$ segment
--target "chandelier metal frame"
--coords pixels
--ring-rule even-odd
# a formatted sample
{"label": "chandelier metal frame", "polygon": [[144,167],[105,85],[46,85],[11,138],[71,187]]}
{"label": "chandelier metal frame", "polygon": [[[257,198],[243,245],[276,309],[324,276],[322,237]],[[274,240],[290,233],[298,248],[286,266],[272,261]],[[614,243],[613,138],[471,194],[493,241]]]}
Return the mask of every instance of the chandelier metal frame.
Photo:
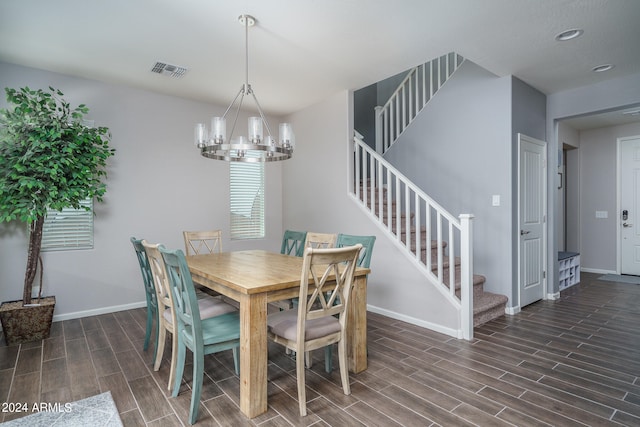
{"label": "chandelier metal frame", "polygon": [[[210,132],[203,123],[197,123],[195,130],[195,144],[201,151],[201,155],[207,158],[226,161],[243,162],[267,162],[285,160],[291,158],[295,143],[291,125],[287,123],[281,123],[279,128],[280,132],[278,142],[272,137],[271,130],[256,96],[249,82],[248,53],[248,28],[256,24],[257,20],[253,16],[244,14],[238,17],[239,23],[245,27],[245,80],[237,94],[222,116],[213,118]],[[244,99],[247,94],[251,96],[258,110],[259,117],[249,117],[249,133],[247,138],[239,136],[234,141],[233,137],[241,107]],[[226,117],[235,105],[236,107],[231,132],[227,142],[226,138]],[[263,124],[268,136],[263,136]]]}

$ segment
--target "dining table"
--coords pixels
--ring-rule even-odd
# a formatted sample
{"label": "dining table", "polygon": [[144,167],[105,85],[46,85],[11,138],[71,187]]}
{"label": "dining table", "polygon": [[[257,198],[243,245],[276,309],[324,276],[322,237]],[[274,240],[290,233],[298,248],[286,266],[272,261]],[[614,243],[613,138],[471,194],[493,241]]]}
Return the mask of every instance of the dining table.
{"label": "dining table", "polygon": [[[252,418],[267,412],[267,375],[268,353],[267,321],[268,303],[299,296],[300,283],[303,263],[303,258],[262,250],[244,250],[189,256],[187,260],[194,284],[203,286],[239,303],[240,319],[240,411],[248,417]],[[367,341],[366,298],[368,268],[356,268],[347,315],[348,362],[350,371],[356,373],[367,369]]]}

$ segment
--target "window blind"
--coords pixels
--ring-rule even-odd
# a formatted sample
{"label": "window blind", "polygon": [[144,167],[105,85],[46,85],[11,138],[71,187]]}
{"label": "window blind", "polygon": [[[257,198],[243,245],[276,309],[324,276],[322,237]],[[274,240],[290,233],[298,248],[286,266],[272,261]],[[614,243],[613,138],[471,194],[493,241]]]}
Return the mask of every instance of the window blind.
{"label": "window blind", "polygon": [[79,203],[90,210],[69,208],[65,208],[61,211],[49,210],[45,219],[43,228],[42,251],[72,250],[81,249],[93,249],[93,200],[89,199]]}
{"label": "window blind", "polygon": [[231,225],[230,236],[233,240],[264,238],[265,234],[264,189],[264,162],[249,163],[230,162],[230,201]]}

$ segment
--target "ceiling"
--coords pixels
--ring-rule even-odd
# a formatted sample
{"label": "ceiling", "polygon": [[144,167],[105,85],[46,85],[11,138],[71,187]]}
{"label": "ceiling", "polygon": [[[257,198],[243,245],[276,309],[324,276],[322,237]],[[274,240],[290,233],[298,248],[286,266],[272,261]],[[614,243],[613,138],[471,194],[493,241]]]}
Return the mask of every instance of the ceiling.
{"label": "ceiling", "polygon": [[[249,80],[263,108],[271,114],[287,114],[317,103],[331,94],[346,89],[359,89],[451,51],[458,53],[499,76],[513,75],[547,94],[640,72],[640,1],[634,0],[224,0],[120,0],[98,1],[74,0],[1,0],[0,5],[0,61],[110,82],[227,106],[245,80],[245,49],[244,27],[238,23],[237,17],[245,12],[256,17],[257,25],[249,29]],[[181,79],[150,72],[156,60],[188,68]],[[584,29],[584,35],[571,41],[559,42],[554,39],[557,34],[571,28]],[[607,63],[614,64],[613,70],[603,73],[591,72],[592,67]]]}

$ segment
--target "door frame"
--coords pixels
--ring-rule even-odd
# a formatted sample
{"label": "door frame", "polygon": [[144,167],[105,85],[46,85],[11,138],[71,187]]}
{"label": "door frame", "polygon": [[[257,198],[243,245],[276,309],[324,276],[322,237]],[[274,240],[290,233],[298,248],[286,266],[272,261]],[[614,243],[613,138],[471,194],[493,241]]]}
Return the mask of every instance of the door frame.
{"label": "door frame", "polygon": [[616,274],[621,274],[622,270],[622,230],[620,218],[620,213],[622,208],[621,203],[622,168],[621,167],[622,162],[621,155],[621,144],[627,141],[640,139],[640,135],[633,136],[618,137],[616,147],[616,215]]}
{"label": "door frame", "polygon": [[542,193],[543,213],[544,217],[542,235],[543,242],[542,247],[541,266],[543,275],[542,292],[542,300],[547,299],[549,286],[548,250],[547,246],[548,242],[549,204],[548,203],[548,173],[549,169],[548,160],[548,150],[549,146],[548,142],[533,138],[518,132],[517,159],[517,197],[516,202],[517,220],[516,237],[518,242],[517,247],[517,278],[518,308],[522,309],[521,300],[522,287],[521,278],[521,252],[520,237],[519,233],[522,228],[520,211],[521,207],[520,199],[521,195],[520,189],[521,185],[521,172],[522,168],[521,161],[522,142],[534,143],[542,146],[544,150],[543,161],[543,175]]}

